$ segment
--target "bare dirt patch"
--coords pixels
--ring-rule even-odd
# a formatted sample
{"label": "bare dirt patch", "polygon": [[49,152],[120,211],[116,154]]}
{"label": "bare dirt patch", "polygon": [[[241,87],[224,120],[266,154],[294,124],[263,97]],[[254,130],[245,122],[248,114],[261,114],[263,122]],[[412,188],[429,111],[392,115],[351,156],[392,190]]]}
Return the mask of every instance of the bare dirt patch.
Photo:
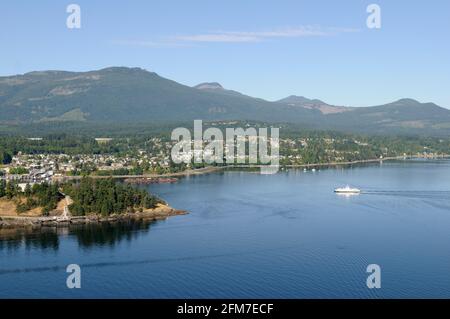
{"label": "bare dirt patch", "polygon": [[[42,208],[38,207],[20,214],[18,214],[16,208],[16,204],[11,200],[5,198],[1,198],[0,201],[0,216],[5,217],[38,217],[42,215]],[[65,198],[58,203],[56,210],[51,212],[50,216],[57,216],[62,215],[66,202]],[[22,202],[26,201],[22,198]]]}
{"label": "bare dirt patch", "polygon": [[12,201],[4,199],[0,199],[0,216],[17,216],[16,207],[16,206]]}

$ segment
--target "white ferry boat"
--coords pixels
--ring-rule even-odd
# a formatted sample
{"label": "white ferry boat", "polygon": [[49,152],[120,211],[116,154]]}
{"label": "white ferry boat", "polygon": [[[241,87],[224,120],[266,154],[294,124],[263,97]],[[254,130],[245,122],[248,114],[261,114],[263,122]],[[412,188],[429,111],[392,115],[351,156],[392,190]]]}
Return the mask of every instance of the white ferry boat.
{"label": "white ferry boat", "polygon": [[337,188],[333,191],[336,193],[347,194],[360,194],[361,192],[361,190],[356,188],[351,188],[351,187],[347,185],[346,187],[342,188]]}

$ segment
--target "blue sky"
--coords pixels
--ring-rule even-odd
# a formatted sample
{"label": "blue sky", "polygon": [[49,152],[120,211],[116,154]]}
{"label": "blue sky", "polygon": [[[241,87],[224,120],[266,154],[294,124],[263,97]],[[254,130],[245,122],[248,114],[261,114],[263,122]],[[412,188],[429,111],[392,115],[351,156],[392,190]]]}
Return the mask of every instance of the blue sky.
{"label": "blue sky", "polygon": [[[343,1],[327,0],[288,0],[266,1],[261,0],[193,1],[172,0],[156,1],[44,0],[34,1],[17,0],[0,3],[0,75],[20,74],[34,70],[57,69],[79,71],[98,69],[110,66],[126,66],[141,67],[187,85],[216,80],[227,88],[270,100],[276,100],[292,94],[321,99],[331,104],[362,106],[383,104],[404,97],[414,98],[424,102],[431,101],[450,109],[450,0],[425,1],[387,0],[380,1],[347,0]],[[66,24],[66,7],[73,2],[81,6],[81,29],[67,29]],[[382,17],[382,29],[367,29],[367,6],[372,3],[380,4]]]}

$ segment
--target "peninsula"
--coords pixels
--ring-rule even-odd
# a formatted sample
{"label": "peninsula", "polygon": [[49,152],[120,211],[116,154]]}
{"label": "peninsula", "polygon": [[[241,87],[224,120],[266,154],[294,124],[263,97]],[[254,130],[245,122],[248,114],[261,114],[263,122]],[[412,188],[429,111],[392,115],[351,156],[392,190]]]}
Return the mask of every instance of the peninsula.
{"label": "peninsula", "polygon": [[62,184],[57,183],[51,184],[44,183],[31,186],[27,184],[23,190],[18,185],[11,182],[0,181],[0,228],[55,226],[66,226],[72,224],[80,224],[123,221],[133,219],[158,220],[172,216],[186,214],[185,211],[173,209],[167,203],[143,190],[139,190],[128,185],[123,185],[110,179],[94,180],[90,178],[83,178],[77,183],[69,182]]}

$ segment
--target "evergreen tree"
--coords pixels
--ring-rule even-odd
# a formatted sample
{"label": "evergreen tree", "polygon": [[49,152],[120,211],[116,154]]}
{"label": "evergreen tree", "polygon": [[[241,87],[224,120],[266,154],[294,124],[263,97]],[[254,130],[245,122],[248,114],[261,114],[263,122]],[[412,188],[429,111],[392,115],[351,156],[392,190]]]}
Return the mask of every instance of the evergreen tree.
{"label": "evergreen tree", "polygon": [[4,180],[0,180],[0,198],[4,197],[5,195],[6,197],[6,182]]}

